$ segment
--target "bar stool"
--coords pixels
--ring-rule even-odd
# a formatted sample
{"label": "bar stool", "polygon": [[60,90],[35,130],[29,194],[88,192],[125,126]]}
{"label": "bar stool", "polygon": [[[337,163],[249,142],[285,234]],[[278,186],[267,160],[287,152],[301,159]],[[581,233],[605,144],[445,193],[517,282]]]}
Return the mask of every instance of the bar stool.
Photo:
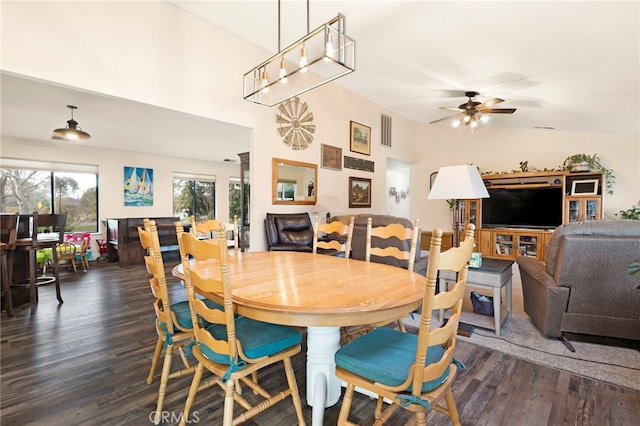
{"label": "bar stool", "polygon": [[17,217],[17,213],[12,215],[6,214],[0,215],[0,253],[1,283],[2,295],[4,299],[5,309],[9,317],[14,317],[13,310],[11,288],[11,283],[13,267],[13,253],[15,249],[16,239]]}
{"label": "bar stool", "polygon": [[[67,214],[39,214],[35,212],[31,215],[19,215],[18,222],[18,238],[26,232],[29,237],[16,239],[16,251],[27,251],[29,259],[29,279],[16,283],[11,283],[12,286],[28,286],[30,290],[31,315],[35,312],[36,305],[38,300],[37,287],[54,283],[56,288],[56,295],[60,305],[63,303],[60,291],[59,270],[58,265],[57,246],[63,242]],[[51,249],[52,260],[51,264],[54,276],[52,277],[43,276],[37,277],[37,251],[43,249]]]}

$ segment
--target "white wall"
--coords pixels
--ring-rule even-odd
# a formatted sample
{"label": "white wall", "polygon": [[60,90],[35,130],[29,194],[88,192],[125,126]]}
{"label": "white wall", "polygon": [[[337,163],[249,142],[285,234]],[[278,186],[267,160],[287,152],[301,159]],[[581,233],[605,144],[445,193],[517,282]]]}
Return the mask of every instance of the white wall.
{"label": "white wall", "polygon": [[565,158],[572,154],[582,152],[590,154],[597,153],[606,167],[614,170],[616,178],[613,195],[604,194],[605,218],[616,219],[615,213],[640,204],[640,141],[639,137],[613,134],[584,134],[536,129],[526,130],[492,129],[476,129],[472,136],[467,128],[453,129],[443,126],[427,126],[420,127],[417,141],[418,151],[418,161],[414,163],[411,169],[412,195],[411,216],[421,218],[422,229],[440,228],[451,230],[452,217],[446,202],[441,200],[426,200],[429,188],[429,175],[441,166],[460,164],[476,164],[482,172],[504,172],[519,171],[519,162],[528,161],[529,171],[560,169]]}
{"label": "white wall", "polygon": [[[318,168],[317,195],[337,195],[346,213],[386,213],[388,199],[385,166],[387,157],[416,164],[411,168],[410,217],[420,217],[422,227],[428,229],[434,226],[451,227],[445,202],[426,202],[429,174],[443,165],[473,162],[485,169],[500,171],[516,169],[519,161],[528,160],[531,167],[555,167],[568,155],[577,152],[597,152],[618,175],[616,194],[606,201],[607,211],[616,211],[638,202],[640,182],[638,162],[639,142],[637,138],[606,135],[585,135],[538,131],[479,131],[473,136],[441,126],[419,126],[330,83],[301,96],[313,113],[317,129],[313,144],[305,151],[292,151],[280,139],[276,130],[275,110],[242,100],[241,76],[249,69],[272,54],[163,1],[147,2],[2,2],[2,69],[18,74],[245,126],[252,129],[251,158],[251,246],[255,251],[264,248],[263,219],[267,211],[311,211],[310,206],[271,206],[271,157],[277,157],[320,164],[320,143],[341,147],[344,154],[375,161],[375,173],[344,169],[340,171]],[[372,178],[372,209],[348,209],[348,176]],[[370,126],[372,131],[372,156],[349,153],[349,120]],[[211,171],[217,165],[171,158],[151,161],[161,183],[176,165]],[[168,193],[159,193],[157,206],[144,211],[115,205],[108,211],[120,215],[163,214],[170,211]],[[113,180],[120,182],[123,163],[115,160],[119,153],[104,153],[105,163],[101,172],[101,184]],[[13,142],[2,140],[2,155],[36,159],[41,147],[22,148]],[[393,148],[380,147],[380,113],[393,117]],[[121,197],[121,189],[114,192],[101,185],[102,208]],[[68,160],[68,155],[51,150],[49,159]],[[87,161],[93,164],[97,161],[92,154],[86,154]],[[140,164],[147,164],[148,155],[140,156]],[[342,78],[359,78],[357,72]]]}

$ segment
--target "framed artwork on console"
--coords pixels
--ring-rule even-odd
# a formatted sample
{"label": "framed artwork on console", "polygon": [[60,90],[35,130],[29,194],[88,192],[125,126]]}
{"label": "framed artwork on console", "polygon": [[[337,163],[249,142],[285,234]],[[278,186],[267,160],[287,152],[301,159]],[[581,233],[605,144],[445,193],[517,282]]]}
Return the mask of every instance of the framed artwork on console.
{"label": "framed artwork on console", "polygon": [[350,151],[366,155],[370,155],[371,151],[371,128],[362,124],[352,121],[350,123]]}
{"label": "framed artwork on console", "polygon": [[367,207],[371,208],[371,179],[354,177],[349,177],[349,208]]}

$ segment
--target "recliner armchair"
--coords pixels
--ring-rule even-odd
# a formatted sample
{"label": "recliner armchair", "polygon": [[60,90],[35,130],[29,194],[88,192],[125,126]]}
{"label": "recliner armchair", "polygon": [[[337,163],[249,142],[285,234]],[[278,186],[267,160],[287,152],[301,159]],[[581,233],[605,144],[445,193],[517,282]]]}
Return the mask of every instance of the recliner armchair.
{"label": "recliner armchair", "polygon": [[313,247],[314,231],[310,217],[308,213],[267,213],[265,220],[266,239],[268,251],[291,251],[312,252]]}
{"label": "recliner armchair", "polygon": [[573,223],[562,225],[555,230],[546,249],[545,264],[531,257],[520,256],[516,258],[521,274],[524,308],[533,323],[545,336],[563,338],[563,333],[573,333],[636,340],[640,340],[640,299],[639,278],[626,273],[628,265],[640,256],[640,220],[616,220]]}

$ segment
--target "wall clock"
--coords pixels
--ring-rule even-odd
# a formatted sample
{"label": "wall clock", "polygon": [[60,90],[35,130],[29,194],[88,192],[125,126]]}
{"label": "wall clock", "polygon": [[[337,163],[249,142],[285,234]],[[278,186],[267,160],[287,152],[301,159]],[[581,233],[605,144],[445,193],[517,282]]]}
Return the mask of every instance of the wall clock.
{"label": "wall clock", "polygon": [[313,123],[313,113],[309,109],[306,103],[295,97],[296,98],[286,100],[279,105],[279,111],[276,115],[277,122],[279,126],[278,131],[284,143],[288,145],[294,150],[304,150],[312,143],[316,127]]}

